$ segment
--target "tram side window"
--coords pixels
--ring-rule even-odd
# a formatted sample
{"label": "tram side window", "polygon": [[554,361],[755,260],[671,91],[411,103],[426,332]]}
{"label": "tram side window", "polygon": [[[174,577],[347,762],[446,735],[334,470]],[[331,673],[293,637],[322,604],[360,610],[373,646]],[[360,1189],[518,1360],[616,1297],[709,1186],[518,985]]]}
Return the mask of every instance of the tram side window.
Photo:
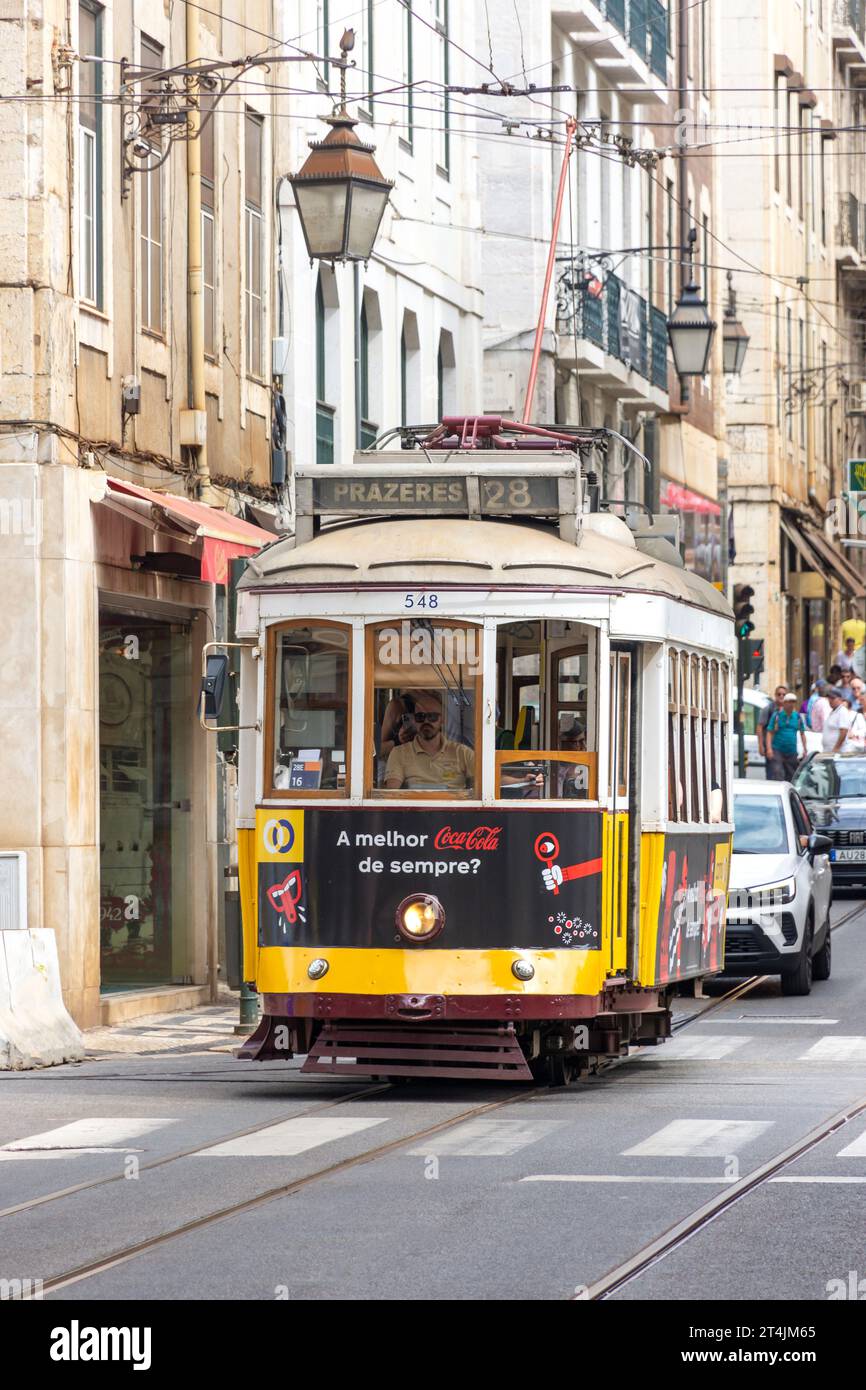
{"label": "tram side window", "polygon": [[344,795],[347,781],[349,729],[350,651],[351,629],[322,621],[281,626],[272,636],[270,668],[272,720],[268,732],[273,791],[304,796],[314,794]]}
{"label": "tram side window", "polygon": [[668,819],[672,822],[710,824],[726,819],[728,802],[727,741],[726,723],[728,706],[727,685],[729,675],[728,666],[693,653],[670,651],[668,655]]}
{"label": "tram side window", "polygon": [[433,795],[462,799],[479,797],[480,760],[475,759],[483,647],[481,627],[426,619],[404,619],[370,628],[368,665],[371,670],[372,726],[369,736],[367,767],[368,792],[373,795]]}
{"label": "tram side window", "polygon": [[595,799],[597,795],[597,755],[595,751],[595,706],[594,643],[591,633],[576,623],[552,620],[501,624],[497,632],[496,709],[496,795],[503,799]]}

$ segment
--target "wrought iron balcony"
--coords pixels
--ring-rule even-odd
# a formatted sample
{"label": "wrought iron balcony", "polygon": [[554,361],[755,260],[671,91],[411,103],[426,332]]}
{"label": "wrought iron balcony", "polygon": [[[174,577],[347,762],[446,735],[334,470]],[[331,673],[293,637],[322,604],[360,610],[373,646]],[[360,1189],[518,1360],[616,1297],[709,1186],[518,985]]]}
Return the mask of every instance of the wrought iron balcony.
{"label": "wrought iron balcony", "polygon": [[566,257],[557,259],[557,329],[566,342],[571,337],[588,342],[624,364],[660,390],[668,391],[668,356],[667,320],[664,313],[652,307],[613,273],[595,272],[582,261]]}
{"label": "wrought iron balcony", "polygon": [[667,73],[669,50],[669,0],[554,0],[552,11],[554,20],[562,24],[579,49],[584,46],[592,53],[593,61],[612,74],[623,92],[630,92],[634,98],[638,92],[652,103],[667,103]]}
{"label": "wrought iron balcony", "polygon": [[833,15],[835,27],[852,29],[862,41],[866,41],[866,0],[834,0],[834,8]]}
{"label": "wrought iron balcony", "polygon": [[663,79],[667,72],[668,34],[669,19],[667,7],[661,0],[598,0],[598,7],[604,15],[628,41],[630,45],[649,66],[654,74]]}

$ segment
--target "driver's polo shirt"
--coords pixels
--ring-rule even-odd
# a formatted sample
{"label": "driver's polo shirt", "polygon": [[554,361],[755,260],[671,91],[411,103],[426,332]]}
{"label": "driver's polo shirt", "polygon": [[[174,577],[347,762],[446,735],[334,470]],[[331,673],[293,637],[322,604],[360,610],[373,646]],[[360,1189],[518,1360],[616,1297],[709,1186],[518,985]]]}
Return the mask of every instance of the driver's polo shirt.
{"label": "driver's polo shirt", "polygon": [[432,752],[425,751],[417,737],[410,743],[395,746],[389,756],[385,776],[386,781],[399,780],[401,786],[419,790],[464,789],[474,782],[474,749],[444,738],[440,748]]}

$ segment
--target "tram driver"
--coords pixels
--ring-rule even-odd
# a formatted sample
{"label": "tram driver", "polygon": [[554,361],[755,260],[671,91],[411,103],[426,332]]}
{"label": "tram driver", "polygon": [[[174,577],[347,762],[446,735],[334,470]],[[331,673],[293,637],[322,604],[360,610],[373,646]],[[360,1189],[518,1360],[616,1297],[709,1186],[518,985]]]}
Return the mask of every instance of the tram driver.
{"label": "tram driver", "polygon": [[384,784],[386,789],[447,790],[465,789],[473,785],[475,773],[475,754],[472,748],[447,738],[442,729],[442,701],[437,692],[415,691],[413,724],[416,731],[410,741],[395,743],[388,757]]}

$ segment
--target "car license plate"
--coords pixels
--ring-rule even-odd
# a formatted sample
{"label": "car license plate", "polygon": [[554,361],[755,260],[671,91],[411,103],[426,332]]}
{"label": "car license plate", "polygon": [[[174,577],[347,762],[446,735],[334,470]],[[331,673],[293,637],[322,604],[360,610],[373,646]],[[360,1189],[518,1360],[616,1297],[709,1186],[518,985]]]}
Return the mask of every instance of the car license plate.
{"label": "car license plate", "polygon": [[856,849],[835,849],[833,856],[834,862],[866,862],[866,846]]}

